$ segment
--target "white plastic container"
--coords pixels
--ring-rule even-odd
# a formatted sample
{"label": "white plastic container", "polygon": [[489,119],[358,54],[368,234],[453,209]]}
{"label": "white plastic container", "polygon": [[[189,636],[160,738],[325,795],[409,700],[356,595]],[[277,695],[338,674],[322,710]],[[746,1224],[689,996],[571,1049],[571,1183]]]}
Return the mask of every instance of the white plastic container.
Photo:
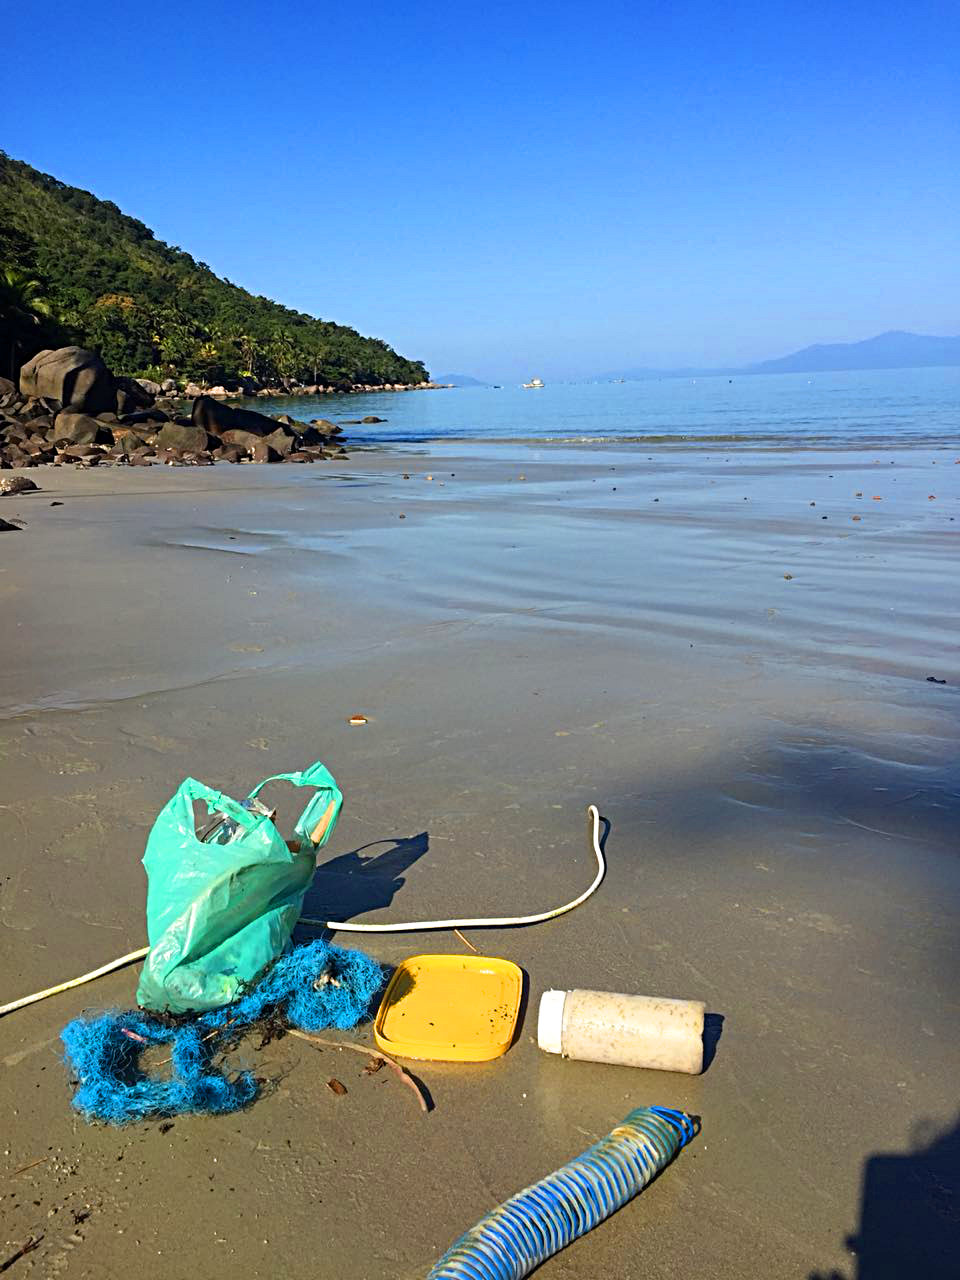
{"label": "white plastic container", "polygon": [[695,1074],[703,1071],[704,1002],[582,990],[565,991],[548,990],[541,996],[538,1020],[538,1044],[542,1050],[576,1059]]}

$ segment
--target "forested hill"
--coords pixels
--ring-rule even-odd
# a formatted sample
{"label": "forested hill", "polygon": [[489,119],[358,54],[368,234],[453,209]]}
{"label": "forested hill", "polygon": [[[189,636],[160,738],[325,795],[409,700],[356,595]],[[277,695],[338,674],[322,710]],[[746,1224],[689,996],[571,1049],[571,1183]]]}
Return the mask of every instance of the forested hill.
{"label": "forested hill", "polygon": [[[86,191],[66,185],[0,152],[0,285],[4,285],[5,313],[21,317],[15,291],[29,298],[35,350],[58,339],[97,350],[115,372],[153,377],[180,376],[213,384],[246,374],[266,382],[287,379],[310,383],[419,383],[429,376],[422,363],[403,358],[382,340],[364,337],[351,328],[299,313],[224,280],[188,253],[158,240],[147,226]],[[26,331],[16,341],[20,348],[30,336]]]}

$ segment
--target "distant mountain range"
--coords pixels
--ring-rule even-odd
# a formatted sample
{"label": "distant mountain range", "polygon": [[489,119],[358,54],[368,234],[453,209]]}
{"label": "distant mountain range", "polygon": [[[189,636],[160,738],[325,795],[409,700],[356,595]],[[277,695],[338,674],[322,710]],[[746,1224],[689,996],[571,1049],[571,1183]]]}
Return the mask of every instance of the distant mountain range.
{"label": "distant mountain range", "polygon": [[490,385],[482,381],[467,375],[451,373],[440,374],[432,375],[432,380],[437,383],[444,384],[450,384],[460,387],[478,387]]}
{"label": "distant mountain range", "polygon": [[901,331],[889,331],[869,339],[854,343],[816,344],[783,357],[734,368],[689,368],[665,370],[642,368],[609,373],[601,376],[601,380],[630,380],[657,377],[704,376],[712,374],[755,374],[801,372],[799,373],[950,366],[960,366],[960,336],[950,337],[922,335]]}

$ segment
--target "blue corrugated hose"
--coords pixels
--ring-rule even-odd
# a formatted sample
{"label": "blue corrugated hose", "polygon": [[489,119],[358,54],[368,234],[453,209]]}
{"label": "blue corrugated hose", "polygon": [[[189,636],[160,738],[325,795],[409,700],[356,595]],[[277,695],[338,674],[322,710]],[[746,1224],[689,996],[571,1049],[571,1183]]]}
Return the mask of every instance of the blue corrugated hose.
{"label": "blue corrugated hose", "polygon": [[667,1107],[636,1108],[613,1131],[570,1163],[505,1201],[464,1234],[431,1269],[426,1280],[522,1280],[546,1259],[595,1227],[643,1189],[699,1130],[699,1119]]}

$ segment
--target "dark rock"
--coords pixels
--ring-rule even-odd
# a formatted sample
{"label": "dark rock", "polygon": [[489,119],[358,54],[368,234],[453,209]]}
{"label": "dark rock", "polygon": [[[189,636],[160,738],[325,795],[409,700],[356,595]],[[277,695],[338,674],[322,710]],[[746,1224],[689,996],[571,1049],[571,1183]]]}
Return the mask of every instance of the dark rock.
{"label": "dark rock", "polygon": [[274,449],[279,454],[285,457],[293,450],[295,441],[293,434],[288,432],[281,428],[270,435],[263,438],[263,443]]}
{"label": "dark rock", "polygon": [[0,479],[0,495],[9,496],[34,491],[39,491],[39,487],[34,481],[25,477],[16,476]]}
{"label": "dark rock", "polygon": [[63,440],[70,444],[86,444],[103,443],[108,444],[112,442],[112,436],[107,426],[98,420],[86,414],[65,410],[58,414],[54,422],[51,434],[56,441]]}
{"label": "dark rock", "polygon": [[374,415],[362,417],[361,422],[364,424],[375,424],[387,421]]}
{"label": "dark rock", "polygon": [[281,455],[277,452],[262,439],[259,439],[252,449],[252,457],[254,462],[261,463],[269,463],[281,461]]}
{"label": "dark rock", "polygon": [[235,446],[231,445],[227,445],[213,451],[214,456],[217,460],[227,462],[233,464],[239,464],[242,454],[241,450]]}
{"label": "dark rock", "polygon": [[163,449],[171,449],[186,450],[194,452],[204,451],[217,442],[211,439],[206,430],[202,427],[197,425],[187,426],[176,423],[165,423],[157,435],[157,445]]}
{"label": "dark rock", "polygon": [[123,415],[120,419],[121,423],[126,426],[150,423],[162,424],[171,420],[167,413],[155,407]]}
{"label": "dark rock", "polygon": [[282,424],[296,428],[301,425],[298,421],[287,414],[274,415],[274,420]]}
{"label": "dark rock", "polygon": [[64,458],[77,459],[85,459],[100,456],[101,452],[95,445],[85,445],[75,444],[66,446],[61,452]]}
{"label": "dark rock", "polygon": [[32,398],[25,403],[23,407],[19,410],[17,416],[22,420],[31,421],[37,417],[49,417],[49,410],[44,400],[39,398]]}
{"label": "dark rock", "polygon": [[221,436],[228,430],[243,430],[260,437],[271,435],[276,429],[277,425],[274,419],[247,409],[235,408],[202,394],[194,400],[191,416],[193,424],[203,428],[211,434]]}
{"label": "dark rock", "polygon": [[98,355],[78,347],[66,347],[61,349],[41,351],[23,366],[20,372],[20,393],[27,397],[49,397],[79,412],[96,413],[113,408],[115,401],[115,384],[113,376]]}
{"label": "dark rock", "polygon": [[20,531],[19,525],[12,524],[7,521],[0,518],[0,532],[11,531]]}
{"label": "dark rock", "polygon": [[256,434],[240,429],[231,429],[224,432],[220,438],[224,444],[232,446],[249,453],[262,437]]}
{"label": "dark rock", "polygon": [[342,427],[329,420],[321,419],[313,419],[310,424],[321,437],[327,438],[342,434]]}
{"label": "dark rock", "polygon": [[143,403],[142,399],[135,397],[127,391],[123,389],[118,389],[116,395],[116,411],[117,415],[124,415],[134,413],[143,408],[146,407]]}
{"label": "dark rock", "polygon": [[115,454],[125,455],[129,455],[145,448],[147,444],[142,438],[132,431],[127,431],[121,436],[115,435],[116,444],[111,452]]}
{"label": "dark rock", "polygon": [[0,400],[12,394],[15,394],[17,389],[14,383],[9,379],[4,377],[0,377]]}

